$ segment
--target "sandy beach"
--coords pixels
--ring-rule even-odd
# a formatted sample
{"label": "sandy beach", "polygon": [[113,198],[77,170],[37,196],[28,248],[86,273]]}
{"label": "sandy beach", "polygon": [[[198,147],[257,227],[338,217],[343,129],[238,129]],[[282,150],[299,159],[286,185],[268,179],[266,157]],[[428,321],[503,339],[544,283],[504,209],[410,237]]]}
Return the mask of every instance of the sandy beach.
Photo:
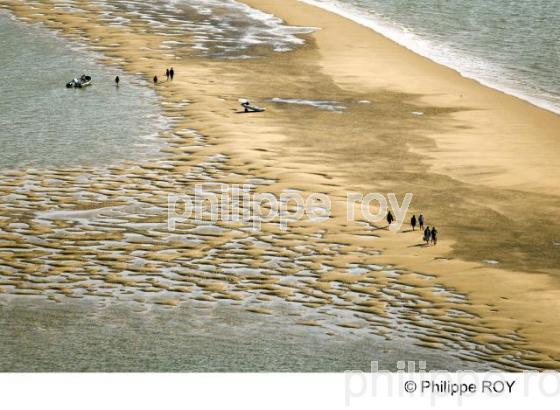
{"label": "sandy beach", "polygon": [[[175,306],[192,299],[209,303],[226,300],[256,314],[274,314],[275,298],[300,306],[301,326],[324,327],[326,333],[349,330],[387,337],[407,331],[419,346],[451,352],[462,359],[496,364],[500,369],[560,369],[559,326],[560,298],[560,249],[557,228],[560,167],[558,163],[560,116],[516,98],[483,86],[406,49],[355,22],[298,1],[243,0],[248,5],[280,17],[288,24],[319,29],[302,37],[306,43],[284,54],[263,50],[261,59],[223,60],[180,54],[160,46],[170,39],[139,19],[120,27],[104,24],[97,6],[82,2],[72,13],[43,4],[4,0],[3,5],[24,21],[42,22],[70,37],[81,38],[123,69],[149,79],[173,65],[177,78],[156,86],[165,113],[173,122],[173,129],[160,136],[165,140],[164,157],[148,161],[130,161],[104,168],[79,168],[0,172],[0,193],[10,200],[2,200],[0,293],[4,296],[42,296],[58,302],[67,297],[127,298],[141,304]],[[319,224],[301,220],[286,233],[269,223],[256,235],[233,223],[219,222],[216,227],[185,222],[179,235],[165,231],[167,195],[187,190],[200,180],[226,184],[251,184],[255,191],[279,193],[286,189],[307,193],[323,192],[333,200],[331,218]],[[441,237],[437,246],[423,248],[420,234],[404,226],[398,233],[365,223],[346,221],[346,196],[348,192],[414,193],[411,213],[425,213],[428,224],[437,226]],[[323,110],[304,104],[274,103],[274,99],[335,102],[341,109]],[[266,113],[239,115],[239,98],[246,98],[267,109]]]}

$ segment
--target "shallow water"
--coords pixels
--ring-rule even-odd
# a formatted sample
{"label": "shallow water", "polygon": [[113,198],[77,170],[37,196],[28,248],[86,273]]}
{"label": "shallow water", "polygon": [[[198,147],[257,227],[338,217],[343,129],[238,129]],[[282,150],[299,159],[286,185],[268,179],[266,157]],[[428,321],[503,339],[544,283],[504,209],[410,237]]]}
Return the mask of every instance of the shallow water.
{"label": "shallow water", "polygon": [[[53,34],[45,28],[16,21],[7,14],[0,13],[0,82],[1,86],[0,105],[0,168],[14,168],[59,166],[94,165],[108,164],[119,159],[138,158],[144,156],[153,156],[162,145],[157,135],[165,126],[165,118],[161,115],[156,93],[140,79],[126,74],[117,68],[105,66],[98,62],[93,53],[77,49],[77,45],[69,43]],[[93,85],[84,89],[65,89],[65,82],[86,72],[93,77]],[[117,89],[113,82],[116,75],[120,76],[122,85]]]}
{"label": "shallow water", "polygon": [[[197,0],[181,1],[159,0],[148,2],[136,0],[94,0],[90,2],[104,11],[100,15],[104,24],[117,27],[127,25],[133,20],[139,20],[148,25],[146,30],[169,37],[160,47],[171,50],[175,57],[192,57],[193,54],[213,58],[238,59],[253,58],[262,55],[261,50],[281,52],[289,51],[304,42],[297,34],[313,32],[314,28],[289,26],[275,16],[250,7],[234,0]],[[68,2],[75,11],[80,9],[79,2]]]}
{"label": "shallow water", "polygon": [[294,98],[294,99],[279,98],[275,97],[269,101],[280,104],[293,104],[309,106],[322,110],[337,112],[343,111],[346,107],[340,103],[335,101],[322,101],[312,100],[298,99]]}
{"label": "shallow water", "polygon": [[225,304],[184,304],[177,308],[150,307],[129,303],[106,304],[92,301],[67,302],[56,304],[37,299],[4,299],[0,305],[0,371],[160,371],[167,372],[178,371],[201,372],[221,371],[238,372],[339,372],[347,370],[369,370],[373,360],[378,361],[380,369],[396,371],[398,360],[426,361],[427,369],[440,370],[488,370],[491,366],[463,361],[438,351],[414,346],[409,339],[386,339],[367,335],[326,335],[323,329],[295,324],[295,320],[287,315],[264,315],[245,311],[242,307]]}

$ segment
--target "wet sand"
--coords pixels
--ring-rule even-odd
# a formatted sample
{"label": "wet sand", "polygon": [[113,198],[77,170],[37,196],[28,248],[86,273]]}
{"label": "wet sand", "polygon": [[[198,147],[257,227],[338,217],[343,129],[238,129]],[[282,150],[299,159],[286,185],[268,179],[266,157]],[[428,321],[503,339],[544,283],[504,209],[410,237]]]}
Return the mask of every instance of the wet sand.
{"label": "wet sand", "polygon": [[[82,11],[71,13],[7,2],[18,16],[41,21],[72,36],[84,37],[110,57],[119,58],[125,69],[149,78],[167,66],[175,66],[176,80],[158,86],[166,114],[175,121],[173,130],[165,135],[167,158],[127,163],[105,169],[54,169],[43,172],[2,172],[0,190],[6,195],[1,212],[2,267],[0,288],[8,294],[44,296],[59,301],[65,298],[113,298],[174,306],[192,298],[210,303],[226,298],[255,313],[270,314],[275,297],[301,306],[302,326],[319,325],[327,331],[359,328],[391,339],[391,332],[411,335],[420,346],[440,349],[468,360],[491,362],[505,369],[558,368],[560,353],[555,341],[560,334],[558,323],[558,251],[552,243],[557,206],[557,169],[553,129],[558,129],[558,116],[487,88],[413,54],[355,23],[295,1],[277,2],[255,0],[248,3],[276,14],[291,24],[322,27],[317,33],[305,36],[306,44],[290,53],[271,53],[258,60],[226,61],[196,57],[177,59],[160,45],[169,39],[138,20],[121,29],[101,24],[96,6],[82,5]],[[186,223],[178,236],[165,231],[167,194],[190,188],[199,181],[252,184],[254,190],[278,193],[287,188],[310,192],[324,192],[334,199],[332,218],[323,224],[301,222],[285,234],[269,223],[256,236],[233,224],[219,223],[217,228]],[[428,224],[435,223],[444,237],[437,247],[419,248],[420,234],[404,230],[396,234],[367,224],[347,223],[345,200],[347,191],[414,193],[413,210],[428,214]],[[333,101],[345,107],[342,113],[305,105],[273,103],[273,98]],[[237,98],[246,97],[268,107],[266,115],[237,115]],[[522,243],[516,235],[538,223]],[[480,262],[484,259],[500,261],[499,268]],[[541,213],[525,215],[528,203]],[[53,210],[66,210],[64,218],[55,218]],[[319,317],[306,318],[305,309],[312,309]],[[84,218],[83,209],[98,209]]]}

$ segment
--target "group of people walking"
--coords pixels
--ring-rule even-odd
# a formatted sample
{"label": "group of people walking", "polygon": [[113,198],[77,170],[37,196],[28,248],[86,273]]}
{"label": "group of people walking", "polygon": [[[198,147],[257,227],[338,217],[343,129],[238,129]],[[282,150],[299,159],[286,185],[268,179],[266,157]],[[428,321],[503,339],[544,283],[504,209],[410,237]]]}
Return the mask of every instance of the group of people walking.
{"label": "group of people walking", "polygon": [[[173,67],[166,69],[166,77],[167,81],[173,80],[175,73]],[[153,81],[154,85],[157,85],[158,81],[158,77],[156,74],[153,78]],[[115,83],[118,88],[120,81],[120,80],[119,76],[116,76],[115,79]]]}
{"label": "group of people walking", "polygon": [[[436,246],[438,237],[438,232],[434,225],[430,228],[429,226],[424,227],[425,219],[423,214],[420,214],[417,219],[416,215],[412,215],[411,222],[412,230],[415,231],[417,224],[420,231],[423,232],[423,239],[426,243],[427,247],[431,243]],[[395,219],[390,210],[387,215],[387,221],[390,226]]]}
{"label": "group of people walking", "polygon": [[167,80],[173,80],[175,72],[174,71],[173,67],[166,69],[166,76]]}
{"label": "group of people walking", "polygon": [[426,243],[427,246],[429,246],[430,242],[434,245],[437,245],[438,232],[434,225],[431,229],[428,225],[424,229],[424,215],[421,213],[417,219],[415,214],[412,216],[411,221],[412,230],[415,230],[417,223],[420,231],[423,232],[423,239]]}
{"label": "group of people walking", "polygon": [[[167,81],[172,81],[174,77],[175,73],[173,67],[166,69],[166,77]],[[153,82],[156,86],[158,82],[158,78],[156,74],[153,78]]]}

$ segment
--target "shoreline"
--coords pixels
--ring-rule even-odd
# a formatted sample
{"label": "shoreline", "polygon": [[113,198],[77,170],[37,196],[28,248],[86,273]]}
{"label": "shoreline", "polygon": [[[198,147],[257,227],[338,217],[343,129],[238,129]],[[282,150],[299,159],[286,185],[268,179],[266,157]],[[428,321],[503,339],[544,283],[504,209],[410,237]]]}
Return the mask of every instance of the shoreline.
{"label": "shoreline", "polygon": [[[477,138],[476,144],[463,144],[459,146],[446,135],[436,134],[429,135],[440,145],[439,160],[445,160],[445,166],[435,163],[431,163],[432,171],[448,173],[465,182],[483,182],[487,185],[533,192],[547,189],[559,196],[560,192],[555,177],[543,182],[547,170],[554,176],[560,175],[560,167],[555,165],[547,169],[536,158],[553,164],[553,158],[543,151],[550,149],[555,154],[560,150],[556,145],[558,134],[556,126],[560,123],[560,115],[536,106],[530,102],[484,85],[476,80],[462,76],[458,71],[442,65],[416,53],[378,33],[349,19],[316,6],[294,0],[287,0],[294,6],[289,8],[268,0],[241,0],[245,3],[280,17],[291,25],[304,26],[311,19],[294,11],[312,13],[314,19],[332,28],[307,35],[316,40],[320,49],[329,51],[321,59],[322,72],[332,77],[339,86],[358,91],[368,88],[390,90],[418,97],[418,102],[445,108],[458,109],[451,120],[468,124],[474,128],[475,132],[457,131],[472,138]],[[501,157],[485,158],[491,165],[463,158],[459,165],[449,152],[447,157],[441,156],[448,150],[454,152],[461,149],[464,154],[479,153],[479,146],[501,153]],[[542,146],[537,150],[524,143],[516,146],[514,138],[510,138],[510,146],[504,145],[505,139],[496,140],[494,133],[527,138],[527,133],[539,131]],[[521,175],[512,165],[517,160],[525,170],[530,170],[532,166],[539,166],[543,171],[539,179],[534,175]],[[458,172],[452,168],[487,168],[480,172]],[[495,117],[489,122],[487,113],[490,109]],[[339,26],[343,34],[333,31],[335,25]],[[368,67],[370,75],[364,75],[364,67]],[[363,54],[357,56],[357,49]],[[493,129],[486,129],[490,123]],[[501,174],[498,178],[492,174]]]}
{"label": "shoreline", "polygon": [[[174,100],[188,98],[193,100],[188,110],[190,117],[184,121],[188,126],[209,134],[216,144],[215,152],[227,152],[237,164],[251,163],[262,172],[258,175],[277,179],[280,183],[276,189],[297,185],[306,187],[312,192],[328,191],[338,196],[351,187],[367,191],[369,182],[352,176],[345,167],[332,168],[333,152],[310,154],[310,149],[318,148],[309,138],[308,146],[298,147],[302,142],[294,140],[310,112],[303,108],[297,112],[279,109],[269,111],[271,116],[252,119],[248,122],[231,114],[231,106],[238,95],[260,95],[258,88],[264,83],[265,75],[256,75],[248,85],[244,80],[243,71],[248,66],[254,69],[263,66],[272,72],[284,70],[293,58],[314,68],[317,62],[325,78],[320,80],[329,89],[336,90],[345,99],[364,94],[363,90],[357,91],[353,68],[360,64],[359,58],[353,61],[350,68],[341,67],[327,54],[332,52],[323,44],[333,37],[332,26],[341,22],[319,12],[322,21],[329,27],[326,35],[322,32],[303,36],[312,42],[285,56],[277,55],[269,59],[282,66],[274,69],[267,61],[231,63],[236,73],[227,73],[219,63],[207,62],[200,67],[201,59],[187,64],[181,72],[187,73],[188,77],[178,81],[175,89],[167,87],[157,90],[167,99]],[[483,321],[499,333],[521,328],[521,334],[529,339],[531,344],[558,358],[559,351],[553,346],[558,330],[550,300],[554,300],[559,285],[547,275],[528,275],[495,269],[471,262],[452,260],[442,262],[438,258],[452,252],[453,241],[445,240],[436,248],[427,249],[421,253],[409,247],[418,241],[413,238],[387,234],[380,237],[378,246],[383,249],[383,255],[375,258],[378,262],[405,267],[412,271],[437,273],[439,279],[470,295],[471,309],[482,317]],[[407,94],[379,93],[379,88],[391,88],[382,82],[372,81],[363,75],[363,70],[355,70],[361,74],[359,86],[374,87],[368,93],[378,99],[386,100],[389,113],[409,98],[418,98],[412,106],[421,102],[428,107],[445,105],[449,100],[441,97],[420,97],[406,89],[397,91]],[[131,50],[142,42],[139,36],[127,50],[115,50],[109,53],[126,57],[129,71],[140,70],[146,76],[164,61],[138,61],[139,53]],[[267,11],[271,10],[288,22],[308,19],[309,14],[301,13],[301,4],[285,14],[275,2],[255,0],[245,2]],[[509,287],[497,283],[498,289],[481,289],[481,285],[488,280],[487,275],[502,282],[513,280]],[[361,241],[349,240],[343,230],[335,233],[332,239],[340,238],[355,250],[364,245]],[[281,79],[270,85],[276,90],[292,90],[285,85],[293,79],[279,72]],[[218,88],[198,76],[208,76],[208,72],[221,74],[222,83]],[[432,108],[434,121],[438,122],[449,113]],[[101,28],[95,28],[92,22],[87,28],[90,34],[106,35]],[[535,298],[533,308],[527,312],[525,298],[530,294]],[[547,306],[550,315],[543,319],[538,307]],[[543,358],[537,365],[554,367],[554,363]],[[481,340],[491,344],[504,342],[490,339],[485,335]],[[65,21],[78,26],[79,20],[68,17]],[[224,101],[216,101],[215,95],[228,95]],[[331,119],[321,115],[316,119],[330,123]],[[338,203],[334,212],[339,216],[343,213]],[[306,157],[309,161],[302,167],[298,161]],[[462,105],[452,100],[450,105],[456,109]],[[310,81],[309,93],[316,84]],[[288,118],[293,118],[294,122],[288,127]],[[381,121],[391,117],[379,115]],[[295,143],[287,148],[287,140]],[[425,148],[430,144],[418,143]],[[360,112],[355,118],[363,118]],[[534,321],[544,319],[542,324]],[[545,328],[550,331],[542,335]]]}
{"label": "shoreline", "polygon": [[407,45],[405,41],[400,41],[396,38],[390,35],[390,33],[383,31],[381,27],[382,23],[377,23],[373,20],[369,21],[368,18],[359,16],[359,12],[355,9],[355,13],[343,9],[334,4],[329,4],[319,3],[313,0],[299,0],[302,2],[338,15],[342,17],[372,30],[378,34],[418,55],[428,59],[434,63],[448,68],[456,72],[461,76],[468,79],[474,80],[482,86],[490,88],[494,90],[529,103],[537,108],[546,110],[555,114],[560,115],[560,108],[545,100],[540,100],[520,90],[517,90],[504,85],[479,78],[474,75],[470,75],[458,67],[453,66],[451,63],[440,62],[436,58],[423,53],[411,46]]}

